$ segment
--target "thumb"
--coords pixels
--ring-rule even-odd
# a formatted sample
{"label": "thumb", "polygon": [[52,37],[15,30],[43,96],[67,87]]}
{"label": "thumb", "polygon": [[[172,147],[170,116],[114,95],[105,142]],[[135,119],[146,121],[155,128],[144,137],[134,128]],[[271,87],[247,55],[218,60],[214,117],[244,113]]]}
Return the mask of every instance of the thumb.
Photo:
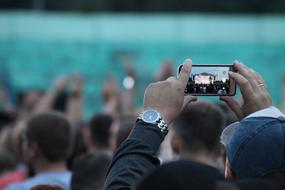
{"label": "thumb", "polygon": [[190,73],[192,66],[192,60],[190,59],[186,59],[183,64],[182,68],[179,74],[178,79],[179,81],[182,85],[184,87],[183,90],[185,89],[189,79]]}

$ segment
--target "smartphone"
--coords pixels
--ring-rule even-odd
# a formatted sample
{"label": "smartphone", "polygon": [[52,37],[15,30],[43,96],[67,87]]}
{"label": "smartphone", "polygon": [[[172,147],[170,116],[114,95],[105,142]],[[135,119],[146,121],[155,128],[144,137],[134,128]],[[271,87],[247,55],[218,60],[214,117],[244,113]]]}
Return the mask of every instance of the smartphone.
{"label": "smartphone", "polygon": [[[232,96],[236,94],[236,85],[235,81],[231,78],[229,76],[228,72],[231,71],[235,72],[234,71],[233,65],[227,65],[218,64],[214,65],[192,65],[192,69],[189,78],[189,80],[185,89],[185,95],[204,96]],[[178,68],[178,74],[180,73],[182,66],[181,64]]]}

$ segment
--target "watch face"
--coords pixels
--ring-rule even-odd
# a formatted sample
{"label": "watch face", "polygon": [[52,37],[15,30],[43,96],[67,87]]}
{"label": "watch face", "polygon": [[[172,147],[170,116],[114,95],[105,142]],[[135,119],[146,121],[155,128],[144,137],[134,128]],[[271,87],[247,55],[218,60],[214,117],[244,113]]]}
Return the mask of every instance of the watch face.
{"label": "watch face", "polygon": [[149,110],[145,112],[144,112],[142,116],[142,119],[146,122],[150,123],[154,123],[159,119],[159,115],[157,111],[153,110]]}

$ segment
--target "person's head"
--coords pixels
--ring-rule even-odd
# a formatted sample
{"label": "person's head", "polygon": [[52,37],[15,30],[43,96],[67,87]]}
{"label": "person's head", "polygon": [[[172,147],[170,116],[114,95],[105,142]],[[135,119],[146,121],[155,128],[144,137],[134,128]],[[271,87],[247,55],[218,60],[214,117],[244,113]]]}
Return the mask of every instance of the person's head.
{"label": "person's head", "polygon": [[219,108],[215,105],[207,102],[195,102],[186,105],[182,111],[175,120],[173,124],[173,131],[174,131],[171,142],[172,148],[175,153],[177,153],[183,157],[184,155],[186,156],[191,155],[189,156],[193,158],[198,157],[202,154],[209,156],[212,156],[212,158],[218,157],[219,149],[219,138],[221,131],[224,126],[225,120],[223,114]]}
{"label": "person's head", "polygon": [[246,119],[231,125],[225,128],[221,136],[221,140],[225,147],[227,156],[225,170],[225,177],[230,180],[234,180],[248,178],[265,178],[284,184],[285,178],[285,145],[284,141],[285,135],[285,118],[256,117]]}
{"label": "person's head", "polygon": [[49,185],[45,184],[47,185],[37,185],[31,188],[31,190],[63,190],[65,189],[57,185]]}
{"label": "person's head", "polygon": [[47,163],[51,163],[55,162],[66,161],[70,153],[72,146],[72,130],[69,122],[62,113],[54,112],[47,112],[35,115],[28,120],[24,137],[25,151],[26,155],[29,160],[31,164],[35,164],[39,161]]}
{"label": "person's head", "polygon": [[[220,189],[221,185],[217,185],[222,178],[220,174],[217,170],[213,170],[213,168],[196,162],[187,161],[183,161],[171,162],[163,165],[146,176],[142,181],[138,183],[137,188],[139,190],[149,189],[164,190],[171,190],[175,189],[186,190],[190,189],[201,190],[211,190]],[[232,190],[232,188],[227,188],[228,190]]]}
{"label": "person's head", "polygon": [[230,124],[235,122],[239,120],[238,119],[236,115],[235,116],[234,112],[227,106],[228,105],[222,102],[218,102],[220,103],[217,103],[217,106],[222,110],[225,117],[225,126],[231,125]]}
{"label": "person's head", "polygon": [[110,163],[111,163],[111,157],[106,154],[102,154],[98,153],[100,154],[91,154],[83,155],[77,158],[74,163],[73,166],[73,173],[71,183],[71,189],[74,190],[99,190],[103,188],[106,173]]}
{"label": "person's head", "polygon": [[271,182],[267,180],[255,178],[250,178],[248,179],[239,180],[236,182],[236,186],[237,186],[239,190],[282,190],[282,188],[278,186],[277,186]]}
{"label": "person's head", "polygon": [[88,146],[89,151],[104,150],[109,150],[110,148],[110,142],[111,128],[113,123],[113,119],[110,115],[103,113],[99,113],[95,115],[94,115],[90,121],[87,127],[87,134],[90,134],[85,138],[88,138],[87,146]]}

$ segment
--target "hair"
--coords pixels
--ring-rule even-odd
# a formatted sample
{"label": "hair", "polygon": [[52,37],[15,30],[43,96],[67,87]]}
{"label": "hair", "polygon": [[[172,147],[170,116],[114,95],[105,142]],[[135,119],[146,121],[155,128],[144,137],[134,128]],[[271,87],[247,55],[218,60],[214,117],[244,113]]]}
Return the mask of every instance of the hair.
{"label": "hair", "polygon": [[29,190],[63,190],[65,189],[61,187],[56,185],[37,185],[33,187]]}
{"label": "hair", "polygon": [[1,130],[6,126],[14,123],[15,122],[17,117],[16,113],[12,113],[11,111],[11,113],[3,111],[0,111],[0,130]]}
{"label": "hair", "polygon": [[238,119],[234,112],[230,109],[228,105],[223,102],[220,102],[216,104],[222,111],[225,117],[225,126],[227,126],[233,123],[238,121]]}
{"label": "hair", "polygon": [[240,190],[236,185],[225,181],[217,181],[215,186],[215,190]]}
{"label": "hair", "polygon": [[206,150],[209,152],[216,152],[219,144],[219,139],[221,131],[225,124],[224,116],[222,112],[218,107],[213,104],[206,102],[198,102],[194,103],[191,103],[185,106],[185,107],[175,120],[173,124],[174,131],[175,131],[180,139],[181,139],[183,148],[192,153],[196,153],[202,150]]}
{"label": "hair", "polygon": [[140,181],[138,182],[136,190],[154,189],[157,190],[170,190],[177,189],[182,190],[186,189],[205,190],[214,190],[216,185],[219,180],[222,180],[222,177],[219,171],[209,166],[195,162],[184,160],[180,160],[178,161],[170,162],[162,165],[147,175]]}
{"label": "hair", "polygon": [[71,181],[71,189],[74,190],[94,190],[98,189],[99,190],[103,189],[104,182],[105,180],[105,176],[110,163],[111,163],[111,156],[102,153],[97,155],[95,154],[91,154],[83,155],[79,157],[74,161],[73,168],[73,173]]}
{"label": "hair", "polygon": [[254,178],[250,178],[246,179],[238,180],[236,183],[237,185],[240,190],[280,190],[283,189],[272,182],[274,181],[264,180],[266,179]]}
{"label": "hair", "polygon": [[49,161],[57,161],[66,160],[70,153],[72,146],[72,130],[70,124],[63,114],[56,112],[48,112],[44,113],[41,113],[32,117],[27,123],[26,137],[29,144],[33,143],[37,144],[39,148],[43,155],[43,157]]}
{"label": "hair", "polygon": [[90,121],[89,124],[91,135],[91,139],[94,144],[99,147],[109,147],[110,145],[109,140],[111,132],[110,131],[111,126],[113,122],[113,120],[111,116],[107,114],[102,113],[98,113],[100,114],[96,114]]}
{"label": "hair", "polygon": [[60,91],[57,95],[53,103],[52,108],[54,110],[56,110],[60,112],[64,112],[66,111],[68,96],[69,96],[67,92],[65,91]]}

